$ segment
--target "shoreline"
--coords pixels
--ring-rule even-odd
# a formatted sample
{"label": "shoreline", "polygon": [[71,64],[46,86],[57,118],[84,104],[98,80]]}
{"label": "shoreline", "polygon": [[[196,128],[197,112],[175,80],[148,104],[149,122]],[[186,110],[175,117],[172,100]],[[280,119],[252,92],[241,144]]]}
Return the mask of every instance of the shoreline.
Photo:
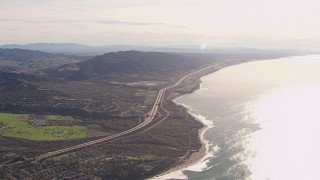
{"label": "shoreline", "polygon": [[182,161],[174,166],[158,175],[151,178],[151,179],[155,179],[159,178],[162,179],[161,177],[169,175],[178,171],[182,171],[182,170],[198,163],[199,162],[203,161],[208,153],[208,147],[206,147],[210,145],[208,143],[203,137],[204,133],[210,128],[212,128],[210,126],[203,123],[200,119],[190,112],[192,110],[191,109],[184,105],[179,103],[179,105],[180,105],[187,109],[189,114],[197,121],[203,124],[204,126],[203,128],[199,129],[198,135],[201,143],[201,146],[199,150],[190,154],[184,159],[182,159]]}
{"label": "shoreline", "polygon": [[[200,115],[195,114],[191,113],[192,109],[188,106],[182,103],[175,102],[178,97],[182,97],[183,95],[190,94],[194,93],[201,88],[201,83],[202,83],[201,78],[216,72],[217,71],[214,71],[199,78],[200,82],[200,83],[196,85],[199,87],[195,89],[190,93],[182,94],[171,101],[180,106],[181,106],[187,110],[187,113],[191,115],[194,120],[200,122],[203,126],[202,128],[198,130],[198,135],[201,145],[200,149],[197,151],[192,152],[184,158],[183,156],[181,160],[181,161],[176,164],[163,172],[157,175],[150,178],[151,180],[156,179],[154,180],[166,178],[165,176],[169,176],[168,178],[170,179],[175,178],[170,176],[171,173],[172,175],[176,172],[181,171],[186,168],[190,167],[204,160],[205,159],[209,149],[208,148],[209,145],[207,141],[203,138],[204,134],[209,128],[213,127],[213,123],[205,123],[205,121],[209,121],[208,120],[204,118],[206,120],[201,120]],[[179,175],[184,176],[183,173],[180,175],[180,172]],[[177,178],[180,179],[182,178]]]}
{"label": "shoreline", "polygon": [[[198,82],[195,86],[192,91],[180,94],[173,99],[171,101],[180,106],[186,109],[188,114],[190,114],[194,119],[194,120],[199,122],[205,126],[198,130],[198,137],[200,141],[201,145],[199,150],[188,155],[180,160],[177,164],[170,167],[166,170],[152,177],[148,178],[149,179],[153,180],[153,179],[157,180],[157,179],[161,180],[166,179],[187,179],[185,178],[179,178],[182,177],[186,177],[182,171],[187,168],[189,168],[198,163],[202,161],[207,157],[208,153],[208,146],[210,145],[203,137],[204,133],[210,128],[214,126],[213,125],[206,123],[198,117],[202,116],[191,113],[192,109],[186,105],[181,103],[176,103],[176,99],[185,95],[194,93],[201,88],[202,81],[201,79],[206,76],[213,74],[222,69],[236,65],[253,62],[267,60],[272,60],[279,59],[287,57],[277,57],[279,58],[261,59],[248,60],[238,61],[231,61],[224,64],[220,67],[216,69],[215,67],[210,68],[207,70],[194,75],[193,78],[197,78]],[[173,175],[178,175],[181,177],[177,177]],[[203,118],[208,121],[204,116]]]}
{"label": "shoreline", "polygon": [[[173,99],[171,101],[180,106],[181,106],[186,109],[187,113],[191,115],[195,121],[196,121],[200,122],[203,126],[202,128],[198,130],[198,137],[200,141],[201,145],[200,149],[196,152],[192,152],[184,158],[184,157],[175,165],[174,165],[166,170],[148,179],[154,180],[160,179],[162,180],[163,178],[168,179],[176,179],[173,177],[171,177],[170,174],[177,173],[182,170],[186,168],[190,167],[202,161],[206,158],[206,156],[208,153],[208,146],[210,145],[203,137],[204,133],[210,128],[213,127],[213,123],[212,125],[205,122],[198,117],[202,115],[199,115],[191,113],[192,109],[186,105],[181,103],[176,103],[176,99],[185,95],[194,93],[201,88],[202,81],[201,79],[206,76],[210,75],[217,72],[218,71],[227,67],[245,63],[249,63],[258,60],[245,60],[243,61],[232,61],[223,65],[223,66],[217,69],[215,67],[209,68],[209,70],[200,73],[193,76],[195,78],[199,81],[198,82],[195,86],[192,91],[185,93],[183,93],[179,95]],[[186,176],[181,172],[179,175],[182,176]],[[164,176],[170,176],[167,178]]]}

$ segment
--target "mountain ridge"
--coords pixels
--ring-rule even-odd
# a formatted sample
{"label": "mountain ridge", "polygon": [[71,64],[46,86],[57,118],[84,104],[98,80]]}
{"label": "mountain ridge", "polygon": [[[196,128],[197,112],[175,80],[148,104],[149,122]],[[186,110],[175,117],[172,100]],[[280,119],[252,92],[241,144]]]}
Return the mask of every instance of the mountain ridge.
{"label": "mountain ridge", "polygon": [[10,44],[0,45],[0,48],[7,49],[12,49],[16,48],[32,50],[37,50],[52,53],[58,53],[70,55],[88,55],[92,56],[97,55],[102,55],[109,52],[125,51],[129,51],[133,50],[138,51],[146,51],[169,52],[192,53],[220,53],[226,54],[235,53],[246,54],[272,52],[278,53],[281,52],[298,52],[298,50],[274,49],[260,49],[254,48],[232,47],[212,47],[202,48],[199,46],[154,46],[132,45],[109,45],[93,46],[74,43],[32,43],[30,44]]}
{"label": "mountain ridge", "polygon": [[[129,79],[134,80],[149,80],[151,79],[168,80],[168,74],[174,74],[181,71],[189,70],[201,64],[209,63],[209,59],[198,59],[185,56],[187,55],[173,53],[153,52],[127,51],[121,51],[117,52],[112,52],[99,56],[97,56],[87,61],[60,67],[56,69],[50,69],[48,73],[58,77],[61,74],[71,80],[105,79],[120,79],[125,81]],[[76,69],[73,71],[69,71],[65,69]]]}

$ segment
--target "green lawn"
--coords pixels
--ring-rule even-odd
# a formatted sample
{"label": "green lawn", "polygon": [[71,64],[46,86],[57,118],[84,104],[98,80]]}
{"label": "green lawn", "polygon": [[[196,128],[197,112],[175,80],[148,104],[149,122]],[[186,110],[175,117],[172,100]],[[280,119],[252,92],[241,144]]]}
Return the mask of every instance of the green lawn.
{"label": "green lawn", "polygon": [[46,118],[48,120],[73,120],[73,118],[69,116],[65,116],[55,115],[47,115]]}
{"label": "green lawn", "polygon": [[63,155],[56,156],[51,158],[52,160],[57,161],[58,161],[65,157],[69,157],[69,154],[61,154]]}
{"label": "green lawn", "polygon": [[148,161],[153,160],[160,159],[158,157],[154,155],[151,155],[147,154],[149,155],[144,155],[140,157],[140,160]]}
{"label": "green lawn", "polygon": [[62,140],[80,138],[85,138],[87,135],[87,128],[83,126],[50,126],[36,127],[31,125],[25,120],[20,119],[27,119],[28,115],[26,114],[18,114],[0,113],[0,121],[4,126],[0,130],[0,135],[3,136],[21,138],[32,140]]}

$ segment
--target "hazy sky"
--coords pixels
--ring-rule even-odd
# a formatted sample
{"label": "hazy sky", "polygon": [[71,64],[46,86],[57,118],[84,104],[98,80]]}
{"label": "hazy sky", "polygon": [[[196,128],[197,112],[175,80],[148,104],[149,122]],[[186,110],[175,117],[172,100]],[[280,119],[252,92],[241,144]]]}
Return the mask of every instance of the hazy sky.
{"label": "hazy sky", "polygon": [[15,43],[54,42],[72,42],[93,45],[123,44],[142,45],[201,45],[205,43],[210,47],[224,46],[233,47],[284,48],[320,49],[320,1],[316,0],[0,0],[0,31],[1,35],[0,44]]}

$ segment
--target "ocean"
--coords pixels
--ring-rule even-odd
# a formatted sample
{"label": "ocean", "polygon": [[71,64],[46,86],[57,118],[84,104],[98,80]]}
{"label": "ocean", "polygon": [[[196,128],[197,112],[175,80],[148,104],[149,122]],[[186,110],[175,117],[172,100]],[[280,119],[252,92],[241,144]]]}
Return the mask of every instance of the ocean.
{"label": "ocean", "polygon": [[207,147],[206,156],[197,163],[183,169],[158,177],[158,179],[187,179],[204,180],[208,179],[231,180],[251,179],[255,180],[314,179],[320,179],[320,174],[317,170],[320,159],[320,111],[320,55],[303,56],[259,61],[230,66],[202,78],[201,88],[194,93],[182,96],[176,99],[177,103],[182,104],[190,109],[192,114],[206,124],[207,128],[202,137]]}

